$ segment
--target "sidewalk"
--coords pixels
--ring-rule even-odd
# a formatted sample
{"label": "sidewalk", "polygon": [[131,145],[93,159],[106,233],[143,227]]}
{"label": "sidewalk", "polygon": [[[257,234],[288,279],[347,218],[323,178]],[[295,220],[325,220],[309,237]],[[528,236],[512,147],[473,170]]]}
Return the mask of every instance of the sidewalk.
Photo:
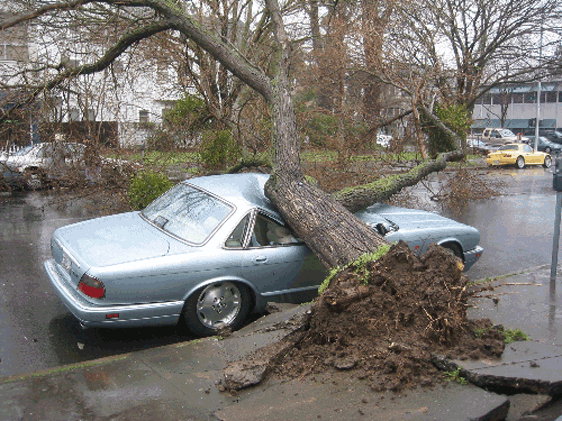
{"label": "sidewalk", "polygon": [[470,420],[516,420],[521,414],[535,409],[549,400],[548,396],[562,391],[562,328],[556,328],[562,317],[562,284],[552,295],[549,286],[550,267],[544,266],[496,279],[493,283],[497,289],[486,293],[491,297],[477,299],[468,314],[472,317],[489,317],[493,322],[509,328],[521,328],[532,340],[508,345],[501,361],[449,361],[452,367],[461,366],[465,376],[483,386],[493,384],[527,393],[513,397],[492,393],[474,385],[462,385],[454,382],[431,389],[422,388],[397,394],[389,393],[377,394],[360,381],[349,381],[332,377],[286,381],[271,380],[233,396],[221,391],[226,363],[239,359],[258,348],[288,334],[291,325],[283,322],[298,313],[306,311],[307,306],[286,306],[284,311],[262,318],[225,339],[207,338],[19,376],[0,378],[0,420],[191,420],[195,421],[212,420],[246,421],[257,420]]}

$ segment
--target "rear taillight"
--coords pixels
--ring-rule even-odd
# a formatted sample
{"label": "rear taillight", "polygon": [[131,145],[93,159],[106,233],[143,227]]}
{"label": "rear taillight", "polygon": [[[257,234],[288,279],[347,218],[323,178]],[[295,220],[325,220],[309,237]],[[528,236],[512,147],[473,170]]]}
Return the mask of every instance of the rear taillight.
{"label": "rear taillight", "polygon": [[97,299],[105,297],[105,288],[102,282],[96,278],[93,277],[86,274],[84,274],[81,279],[78,285],[78,289],[86,295],[92,298],[96,298]]}

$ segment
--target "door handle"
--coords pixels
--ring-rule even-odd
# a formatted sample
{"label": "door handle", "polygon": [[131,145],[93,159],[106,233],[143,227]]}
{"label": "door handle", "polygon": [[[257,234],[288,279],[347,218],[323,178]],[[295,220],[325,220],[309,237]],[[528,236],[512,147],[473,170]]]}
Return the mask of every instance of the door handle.
{"label": "door handle", "polygon": [[255,262],[258,263],[263,263],[267,261],[267,257],[265,256],[259,256],[255,258]]}

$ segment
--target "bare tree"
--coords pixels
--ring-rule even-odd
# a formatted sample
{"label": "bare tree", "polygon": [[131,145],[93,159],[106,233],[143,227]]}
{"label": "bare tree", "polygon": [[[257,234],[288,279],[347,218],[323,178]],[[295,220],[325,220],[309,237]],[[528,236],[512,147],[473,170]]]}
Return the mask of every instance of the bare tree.
{"label": "bare tree", "polygon": [[560,19],[561,5],[557,0],[536,1],[530,0],[480,0],[476,1],[458,0],[424,0],[411,2],[402,2],[397,10],[397,17],[403,24],[403,31],[398,26],[391,40],[394,45],[408,46],[402,50],[410,53],[410,58],[416,60],[421,69],[431,68],[434,73],[432,88],[436,87],[442,100],[465,105],[470,112],[476,100],[489,89],[499,84],[510,81],[533,80],[539,76],[536,70],[541,69],[540,75],[560,73],[560,64],[551,57],[540,57],[543,51],[548,51],[560,41],[560,36],[556,28]]}

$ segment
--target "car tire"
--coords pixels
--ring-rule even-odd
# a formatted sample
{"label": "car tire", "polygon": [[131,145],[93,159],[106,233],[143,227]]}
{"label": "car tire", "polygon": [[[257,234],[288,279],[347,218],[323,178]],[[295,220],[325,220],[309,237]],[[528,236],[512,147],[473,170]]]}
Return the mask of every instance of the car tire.
{"label": "car tire", "polygon": [[525,160],[523,156],[519,156],[516,161],[516,167],[519,169],[524,169],[525,167]]}
{"label": "car tire", "polygon": [[546,168],[550,168],[552,165],[552,160],[551,156],[545,156],[544,163],[543,161],[543,166]]}
{"label": "car tire", "polygon": [[251,297],[247,287],[238,283],[224,281],[210,284],[203,287],[194,292],[186,301],[183,312],[183,320],[190,331],[199,336],[209,336],[216,335],[220,330],[228,327],[234,330],[240,327],[246,318],[250,310]]}
{"label": "car tire", "polygon": [[545,149],[545,153],[550,154],[552,151],[550,147],[546,147]]}

